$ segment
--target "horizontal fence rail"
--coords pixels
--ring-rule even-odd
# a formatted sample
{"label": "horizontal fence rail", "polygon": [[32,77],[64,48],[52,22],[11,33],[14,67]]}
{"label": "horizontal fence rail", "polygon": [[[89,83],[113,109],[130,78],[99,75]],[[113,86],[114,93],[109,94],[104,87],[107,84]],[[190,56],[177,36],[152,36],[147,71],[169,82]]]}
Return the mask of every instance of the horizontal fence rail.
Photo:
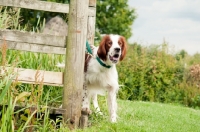
{"label": "horizontal fence rail", "polygon": [[26,69],[22,68],[18,68],[4,67],[1,66],[0,68],[6,70],[1,70],[0,77],[7,71],[9,70],[13,71],[15,78],[14,76],[13,81],[18,81],[23,83],[32,84],[40,84],[54,86],[63,86],[63,72],[56,72],[40,70]]}
{"label": "horizontal fence rail", "polygon": [[6,30],[2,30],[4,31],[0,31],[0,46],[5,42],[7,45],[8,49],[12,49],[19,50],[36,52],[47,53],[61,54],[65,54],[66,49],[65,48],[67,36],[58,36],[46,34],[40,33],[28,32],[20,31]]}
{"label": "horizontal fence rail", "polygon": [[[65,13],[69,13],[69,4],[64,4],[52,2],[41,1],[37,0],[0,0],[0,5],[5,6],[9,6],[23,8],[37,10],[53,12]],[[88,12],[88,16],[96,16],[96,9],[93,7],[89,7]]]}

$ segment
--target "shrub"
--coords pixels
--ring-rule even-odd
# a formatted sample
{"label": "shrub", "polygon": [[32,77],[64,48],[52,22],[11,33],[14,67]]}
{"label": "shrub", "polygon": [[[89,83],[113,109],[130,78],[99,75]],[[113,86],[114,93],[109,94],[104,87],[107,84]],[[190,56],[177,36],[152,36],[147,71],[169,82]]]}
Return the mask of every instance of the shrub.
{"label": "shrub", "polygon": [[[152,45],[149,47],[143,47],[137,44],[129,45],[129,50],[126,58],[124,62],[120,63],[118,68],[120,84],[123,85],[119,92],[119,97],[122,99],[135,100],[152,101],[172,103],[172,102],[179,103],[189,106],[199,106],[199,99],[200,91],[197,92],[196,89],[190,89],[192,86],[185,83],[185,75],[184,77],[186,71],[184,66],[184,62],[180,57],[177,61],[177,57],[169,53],[169,49],[168,45],[164,43],[165,44],[159,45]],[[194,95],[195,91],[197,93]]]}

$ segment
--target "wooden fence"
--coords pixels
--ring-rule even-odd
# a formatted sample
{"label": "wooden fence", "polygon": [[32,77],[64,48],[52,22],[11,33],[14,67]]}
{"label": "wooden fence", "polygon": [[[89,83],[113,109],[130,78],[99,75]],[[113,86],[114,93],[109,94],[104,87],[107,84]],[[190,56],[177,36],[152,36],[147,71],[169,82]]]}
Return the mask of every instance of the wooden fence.
{"label": "wooden fence", "polygon": [[29,69],[15,68],[15,70],[18,74],[18,81],[25,83],[36,83],[35,76],[36,72],[39,72],[39,78],[44,78],[43,83],[46,85],[63,86],[63,110],[64,108],[63,116],[65,121],[69,120],[70,129],[71,128],[77,127],[79,123],[79,119],[81,115],[81,100],[84,77],[83,72],[84,62],[85,46],[86,38],[90,44],[94,44],[95,27],[96,5],[96,0],[70,0],[70,4],[64,4],[49,2],[34,0],[1,0],[0,5],[31,9],[36,10],[40,10],[52,12],[69,13],[68,30],[68,36],[56,36],[47,34],[39,33],[27,32],[8,30],[0,30],[0,46],[6,41],[8,49],[28,51],[35,52],[45,53],[60,54],[66,54],[65,69],[64,74],[61,72],[46,71]]}

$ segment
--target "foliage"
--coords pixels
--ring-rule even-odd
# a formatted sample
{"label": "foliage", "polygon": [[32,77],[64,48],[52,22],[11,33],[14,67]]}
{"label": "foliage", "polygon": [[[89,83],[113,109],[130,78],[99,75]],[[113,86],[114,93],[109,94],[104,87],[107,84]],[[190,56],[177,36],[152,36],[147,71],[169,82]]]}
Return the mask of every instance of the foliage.
{"label": "foliage", "polygon": [[20,9],[14,8],[9,8],[0,6],[0,29],[20,29],[20,27],[19,23],[21,20],[20,13]]}
{"label": "foliage", "polygon": [[123,85],[119,92],[119,97],[123,99],[134,100],[152,101],[161,102],[169,102],[167,103],[175,102],[183,104],[187,106],[194,107],[200,107],[200,102],[199,98],[200,94],[200,90],[191,83],[189,84],[185,82],[187,73],[188,71],[185,67],[185,61],[181,59],[177,60],[177,56],[172,55],[168,53],[168,47],[166,43],[161,44],[163,45],[152,45],[149,47],[141,47],[139,44],[129,45],[129,49],[128,54],[125,60],[120,64],[118,68],[119,76],[120,83]]}
{"label": "foliage", "polygon": [[200,58],[200,54],[198,53],[194,54],[188,61],[189,66],[190,65],[199,64],[200,63],[200,59],[198,58]]}
{"label": "foliage", "polygon": [[97,3],[96,25],[97,33],[104,34],[119,34],[127,38],[127,39],[131,37],[132,33],[131,32],[131,26],[133,23],[136,17],[135,12],[135,10],[130,8],[128,5],[128,0],[98,0]]}

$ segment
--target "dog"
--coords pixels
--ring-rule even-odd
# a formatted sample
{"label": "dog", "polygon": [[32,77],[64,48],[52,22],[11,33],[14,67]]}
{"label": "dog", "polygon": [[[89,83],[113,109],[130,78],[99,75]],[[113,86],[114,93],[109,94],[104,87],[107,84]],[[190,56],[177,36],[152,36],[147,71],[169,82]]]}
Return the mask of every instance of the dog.
{"label": "dog", "polygon": [[[118,80],[118,75],[116,67],[116,65],[118,62],[123,60],[126,54],[127,48],[127,43],[124,37],[119,35],[109,34],[110,35],[105,35],[102,39],[99,46],[97,47],[90,45],[89,49],[91,49],[91,53],[86,53],[85,56],[85,62],[84,66],[85,80],[84,84],[87,85],[83,88],[82,105],[82,110],[90,111],[90,102],[91,98],[94,106],[97,111],[100,112],[100,110],[97,99],[97,95],[105,95],[107,91],[107,100],[109,109],[110,121],[112,122],[116,122],[117,116],[117,106],[116,95],[118,91],[119,87]],[[58,67],[64,67],[64,65],[58,65]]]}

